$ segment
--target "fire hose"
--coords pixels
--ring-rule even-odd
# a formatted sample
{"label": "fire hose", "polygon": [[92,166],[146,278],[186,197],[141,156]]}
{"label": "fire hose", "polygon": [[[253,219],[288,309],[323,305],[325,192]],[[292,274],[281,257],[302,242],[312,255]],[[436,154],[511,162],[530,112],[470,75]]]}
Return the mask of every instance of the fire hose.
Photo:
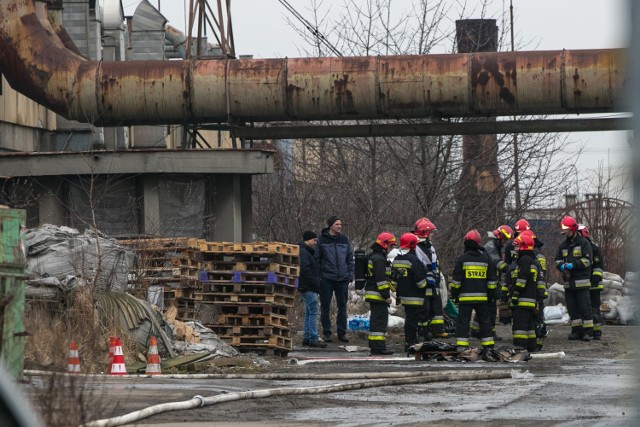
{"label": "fire hose", "polygon": [[[465,372],[451,371],[434,374],[430,372],[412,372],[410,377],[406,377],[407,372],[399,372],[397,378],[371,379],[364,381],[349,383],[342,383],[312,387],[296,387],[254,390],[250,391],[224,394],[207,397],[195,396],[191,400],[176,402],[172,402],[155,405],[117,417],[93,421],[82,425],[81,427],[108,427],[126,425],[165,412],[198,408],[226,402],[250,399],[263,398],[275,396],[300,395],[331,393],[377,387],[410,384],[450,381],[470,381],[504,379],[513,378],[515,373],[511,371],[487,371]],[[353,374],[335,374],[337,375],[346,375],[346,378],[353,378]],[[357,374],[362,377],[368,374]],[[395,373],[388,372],[387,375]]]}

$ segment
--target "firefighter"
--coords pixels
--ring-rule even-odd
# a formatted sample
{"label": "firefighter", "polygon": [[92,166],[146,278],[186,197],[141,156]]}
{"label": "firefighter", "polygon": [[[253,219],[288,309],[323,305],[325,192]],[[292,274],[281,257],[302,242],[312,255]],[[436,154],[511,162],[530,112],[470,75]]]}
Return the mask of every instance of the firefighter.
{"label": "firefighter", "polygon": [[440,283],[441,279],[440,266],[435,248],[432,243],[430,237],[432,232],[436,230],[436,226],[427,218],[424,217],[417,220],[414,226],[414,232],[420,240],[416,249],[416,255],[426,268],[427,274],[427,286],[425,292],[425,300],[418,327],[418,333],[427,340],[434,336],[440,338],[447,338],[448,336],[444,329],[444,323],[443,306],[440,291]]}
{"label": "firefighter", "polygon": [[494,341],[491,335],[491,325],[489,317],[489,308],[488,301],[494,297],[497,281],[494,264],[485,250],[481,245],[481,236],[477,230],[471,230],[464,236],[464,254],[458,258],[454,268],[451,285],[452,296],[459,306],[459,311],[456,328],[456,345],[463,348],[469,348],[469,326],[472,310],[476,312],[480,326],[480,338],[483,349],[494,347]]}
{"label": "firefighter", "polygon": [[[516,254],[515,247],[513,241],[510,241],[505,244],[505,257],[504,259],[508,266],[515,262]],[[514,226],[512,239],[515,239],[518,235],[524,231],[532,230],[529,223],[526,219],[522,218],[516,222]],[[502,294],[506,296],[506,291]],[[503,291],[507,290],[503,288]]]}
{"label": "firefighter", "polygon": [[531,235],[523,232],[514,241],[514,246],[517,253],[517,267],[514,275],[516,279],[510,294],[510,304],[513,314],[512,327],[514,348],[525,349],[532,352],[537,351],[536,321],[538,293],[538,284],[541,268],[534,251],[535,243]]}
{"label": "firefighter", "polygon": [[405,311],[405,323],[404,327],[405,339],[405,350],[408,351],[409,347],[417,343],[417,330],[420,314],[424,305],[426,282],[426,270],[424,266],[417,257],[415,250],[418,243],[418,237],[412,233],[406,233],[401,236],[399,246],[399,253],[394,259],[392,264],[393,276],[397,283],[397,296]]}
{"label": "firefighter", "polygon": [[537,350],[540,351],[543,346],[543,342],[548,333],[544,321],[544,300],[548,297],[547,284],[547,267],[546,258],[542,252],[543,243],[539,240],[532,230],[526,230],[521,233],[521,235],[529,235],[534,241],[534,253],[540,267],[537,284],[537,304],[535,312]]}
{"label": "firefighter", "polygon": [[[496,286],[495,294],[489,302],[489,314],[492,327],[492,334],[495,341],[502,341],[501,337],[497,336],[495,327],[497,314],[497,302],[501,297],[501,288],[500,284],[505,282],[503,277],[507,270],[508,265],[503,259],[503,245],[509,242],[513,235],[513,231],[508,225],[501,225],[496,229],[488,233],[490,240],[484,246],[486,251],[494,265],[498,279],[498,286]],[[479,337],[479,324],[477,320],[477,315],[474,315],[471,325],[471,337]]]}
{"label": "firefighter", "polygon": [[370,328],[368,337],[369,347],[372,355],[390,355],[394,353],[386,347],[385,336],[388,323],[388,307],[392,302],[390,293],[391,281],[387,272],[387,255],[396,243],[396,238],[392,233],[386,232],[382,232],[377,237],[371,248],[372,252],[369,256],[368,263],[367,281],[365,287],[365,301],[369,302],[371,314],[370,317]]}
{"label": "firefighter", "polygon": [[603,289],[603,284],[604,260],[599,246],[594,243],[590,235],[589,229],[584,225],[579,225],[578,230],[582,236],[586,238],[591,245],[593,256],[593,266],[590,281],[590,290],[589,288],[593,320],[593,340],[601,340],[602,332],[602,318],[600,310],[601,300],[601,292]]}
{"label": "firefighter", "polygon": [[571,333],[567,339],[572,340],[579,340],[590,341],[593,333],[593,319],[591,311],[591,304],[589,290],[591,285],[592,261],[593,257],[590,243],[578,231],[578,224],[575,219],[566,215],[561,222],[561,231],[566,237],[559,247],[555,257],[555,266],[561,272],[564,283],[566,303],[568,312],[571,319]]}

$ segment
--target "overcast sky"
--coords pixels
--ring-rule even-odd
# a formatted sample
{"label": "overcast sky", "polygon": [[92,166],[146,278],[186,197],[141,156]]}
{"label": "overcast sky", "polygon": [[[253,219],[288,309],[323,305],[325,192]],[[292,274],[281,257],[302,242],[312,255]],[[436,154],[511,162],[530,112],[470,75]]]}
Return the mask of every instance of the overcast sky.
{"label": "overcast sky", "polygon": [[[626,47],[630,28],[628,0],[513,0],[516,42],[521,50],[599,49]],[[253,54],[255,58],[301,57],[305,44],[287,22],[292,16],[278,0],[232,0],[232,17],[236,54]],[[583,144],[587,150],[579,164],[580,170],[595,169],[600,165],[604,167],[621,165],[627,157],[626,132],[596,132],[590,133],[572,133],[569,138],[572,144],[567,151],[575,151],[578,145]],[[189,5],[189,0],[148,0],[159,9],[173,27],[185,30],[185,6]],[[503,24],[502,19],[509,16],[509,0],[495,0],[484,17],[496,19],[499,27],[506,27],[507,23]],[[288,0],[304,18],[311,19],[310,0]],[[451,10],[451,32],[455,27],[454,21],[460,17],[460,5],[465,0],[443,0]],[[339,13],[345,6],[347,0],[323,0],[323,6]],[[139,0],[123,0],[126,15],[133,14]],[[411,6],[412,0],[392,0],[393,7],[400,11]],[[475,11],[464,18],[480,18],[480,11]],[[439,46],[440,52],[451,52],[451,46]],[[478,0],[467,0],[468,4],[477,4]],[[216,1],[210,0],[211,7],[215,7]],[[353,2],[362,3],[366,0],[349,0]]]}

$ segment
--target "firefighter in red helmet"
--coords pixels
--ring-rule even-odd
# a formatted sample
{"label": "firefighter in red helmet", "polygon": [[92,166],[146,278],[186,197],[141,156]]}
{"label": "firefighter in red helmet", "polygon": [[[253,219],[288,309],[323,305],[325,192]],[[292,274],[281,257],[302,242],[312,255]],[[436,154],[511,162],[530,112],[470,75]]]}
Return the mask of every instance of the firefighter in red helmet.
{"label": "firefighter in red helmet", "polygon": [[600,309],[601,301],[601,293],[603,289],[603,284],[602,284],[604,268],[604,261],[601,250],[598,245],[594,243],[587,226],[580,224],[578,230],[582,236],[586,238],[591,245],[593,253],[593,266],[590,280],[591,284],[589,292],[593,317],[593,340],[601,340],[602,332],[602,321]]}
{"label": "firefighter in red helmet", "polygon": [[370,317],[370,328],[368,337],[369,347],[372,355],[389,355],[394,353],[387,348],[385,338],[388,321],[388,307],[391,302],[390,287],[391,289],[390,276],[387,272],[387,255],[397,242],[396,238],[391,232],[382,232],[377,237],[371,247],[372,253],[369,255],[367,273],[367,279],[365,287],[365,299],[370,305],[371,314]]}
{"label": "firefighter in red helmet", "polygon": [[555,266],[561,272],[564,283],[567,310],[571,319],[571,333],[568,340],[579,340],[590,341],[593,335],[593,320],[589,290],[591,286],[591,280],[593,253],[591,245],[578,231],[578,224],[575,219],[566,215],[561,222],[561,232],[567,238],[561,243],[555,256]]}
{"label": "firefighter in red helmet", "polygon": [[444,323],[443,306],[440,291],[440,285],[441,279],[440,266],[435,248],[430,237],[437,227],[427,218],[424,217],[417,220],[414,226],[414,233],[420,239],[416,251],[416,255],[426,268],[427,274],[427,286],[425,292],[425,301],[418,325],[418,334],[427,340],[434,336],[440,338],[447,338],[448,336],[444,329]]}
{"label": "firefighter in red helmet", "polygon": [[523,232],[513,241],[517,252],[517,266],[514,272],[516,279],[510,293],[510,305],[513,312],[512,329],[514,347],[527,350],[533,352],[537,350],[536,319],[536,313],[538,294],[538,284],[541,279],[541,269],[534,252],[535,243],[532,236]]}
{"label": "firefighter in red helmet", "polygon": [[[501,279],[506,272],[508,266],[503,259],[503,247],[506,243],[510,242],[513,237],[513,230],[507,225],[502,225],[492,231],[488,232],[489,240],[484,246],[486,251],[494,265],[498,279],[498,284],[496,287],[494,296],[489,302],[489,314],[492,327],[492,333],[495,342],[503,339],[497,335],[495,327],[497,314],[497,302],[501,297],[502,292],[500,284]],[[479,337],[479,325],[476,314],[471,322],[471,336],[475,337]]]}
{"label": "firefighter in red helmet", "polygon": [[427,274],[424,266],[417,256],[415,251],[419,240],[415,234],[411,233],[405,233],[400,237],[399,253],[394,259],[392,263],[392,277],[396,278],[397,286],[397,296],[401,303],[405,311],[405,323],[404,327],[405,339],[405,350],[408,351],[409,347],[417,343],[418,336],[417,332],[419,317],[423,307],[425,299],[424,295],[426,284],[426,278]]}
{"label": "firefighter in red helmet", "polygon": [[469,325],[471,318],[471,314],[475,309],[480,327],[480,338],[483,349],[493,347],[494,341],[491,332],[491,323],[489,317],[489,310],[488,301],[493,297],[497,281],[494,264],[481,245],[481,236],[477,230],[471,230],[464,237],[464,254],[458,258],[454,267],[451,285],[452,296],[458,304],[458,315],[456,327],[456,345],[463,348],[469,348]]}

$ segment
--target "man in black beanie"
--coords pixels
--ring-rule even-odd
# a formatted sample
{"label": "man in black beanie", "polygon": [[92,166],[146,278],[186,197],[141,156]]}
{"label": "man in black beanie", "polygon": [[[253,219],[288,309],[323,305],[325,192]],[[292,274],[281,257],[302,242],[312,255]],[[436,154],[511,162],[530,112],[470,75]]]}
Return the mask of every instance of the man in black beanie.
{"label": "man in black beanie", "polygon": [[317,261],[315,257],[315,251],[317,244],[317,234],[309,229],[303,232],[303,241],[299,243],[300,251],[300,273],[298,285],[298,289],[304,302],[304,331],[302,344],[305,346],[323,348],[327,346],[326,343],[319,341],[317,321],[318,319],[318,295],[321,289],[319,269]]}
{"label": "man in black beanie", "polygon": [[324,342],[331,342],[331,327],[330,308],[334,293],[335,294],[338,311],[336,321],[336,330],[338,338],[341,342],[350,342],[346,336],[347,326],[347,312],[348,288],[349,282],[354,281],[355,261],[352,247],[347,236],[342,234],[342,221],[338,216],[332,215],[327,220],[327,228],[323,229],[318,241],[317,255],[319,262],[321,274],[321,291],[320,295],[321,307],[321,320]]}

